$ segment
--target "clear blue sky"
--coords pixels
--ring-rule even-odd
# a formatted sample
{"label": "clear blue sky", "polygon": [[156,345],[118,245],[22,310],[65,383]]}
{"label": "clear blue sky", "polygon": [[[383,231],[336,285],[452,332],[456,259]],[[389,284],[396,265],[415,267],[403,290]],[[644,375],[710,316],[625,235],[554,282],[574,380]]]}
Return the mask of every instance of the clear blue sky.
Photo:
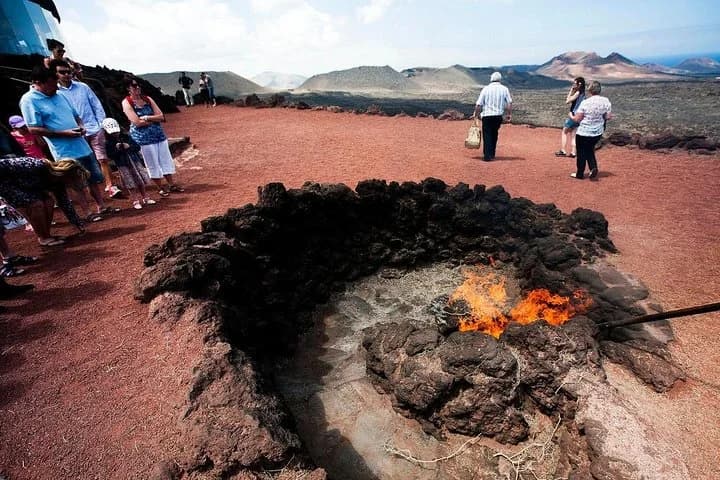
{"label": "clear blue sky", "polygon": [[71,56],[84,63],[106,65],[139,73],[181,70],[230,70],[248,78],[265,70],[310,75],[362,65],[389,65],[397,70],[419,66],[442,67],[458,64],[469,66],[494,66],[514,64],[540,64],[565,51],[594,51],[603,56],[616,51],[632,59],[716,53],[720,50],[720,8],[716,0],[658,1],[634,0],[590,2],[515,0],[341,0],[54,0],[62,17],[61,27]]}

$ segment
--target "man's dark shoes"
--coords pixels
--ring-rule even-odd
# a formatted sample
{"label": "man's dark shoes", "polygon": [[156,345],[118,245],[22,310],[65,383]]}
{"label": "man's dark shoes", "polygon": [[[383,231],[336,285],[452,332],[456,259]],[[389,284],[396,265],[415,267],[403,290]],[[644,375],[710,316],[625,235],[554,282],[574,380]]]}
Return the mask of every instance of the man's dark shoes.
{"label": "man's dark shoes", "polygon": [[590,179],[596,179],[598,175],[598,169],[596,168],[592,169],[591,170],[589,176]]}
{"label": "man's dark shoes", "polygon": [[577,176],[579,175],[576,173],[572,173],[571,172],[570,177],[577,179],[582,179],[585,178],[581,175]]}

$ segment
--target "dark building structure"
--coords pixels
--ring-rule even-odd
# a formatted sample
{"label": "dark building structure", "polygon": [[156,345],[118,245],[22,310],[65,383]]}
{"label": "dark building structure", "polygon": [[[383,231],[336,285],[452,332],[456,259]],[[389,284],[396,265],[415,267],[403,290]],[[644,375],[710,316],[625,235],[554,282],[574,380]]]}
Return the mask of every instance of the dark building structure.
{"label": "dark building structure", "polygon": [[47,45],[47,39],[55,39],[65,43],[59,28],[60,17],[53,0],[0,0],[0,54],[21,55],[27,55],[38,54],[46,57],[49,53]]}

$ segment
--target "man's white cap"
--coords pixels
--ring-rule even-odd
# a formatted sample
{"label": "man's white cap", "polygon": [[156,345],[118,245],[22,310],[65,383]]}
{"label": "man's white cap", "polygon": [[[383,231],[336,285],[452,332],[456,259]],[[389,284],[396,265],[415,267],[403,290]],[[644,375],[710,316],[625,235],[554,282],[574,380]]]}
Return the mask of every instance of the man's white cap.
{"label": "man's white cap", "polygon": [[498,82],[502,80],[502,76],[500,72],[495,72],[491,74],[490,81],[493,82]]}

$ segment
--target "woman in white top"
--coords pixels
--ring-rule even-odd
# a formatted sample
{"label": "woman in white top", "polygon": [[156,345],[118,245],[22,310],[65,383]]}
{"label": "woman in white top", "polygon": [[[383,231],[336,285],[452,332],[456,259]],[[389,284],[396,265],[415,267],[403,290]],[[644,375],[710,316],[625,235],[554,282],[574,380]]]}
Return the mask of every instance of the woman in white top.
{"label": "woman in white top", "polygon": [[611,118],[611,103],[607,98],[599,95],[601,91],[601,84],[597,81],[592,81],[587,89],[587,96],[574,113],[570,113],[569,117],[579,124],[576,135],[577,153],[576,163],[577,171],[570,176],[577,179],[583,179],[586,163],[590,170],[589,179],[597,179],[598,171],[595,153],[595,146],[600,139],[605,129],[605,122]]}

